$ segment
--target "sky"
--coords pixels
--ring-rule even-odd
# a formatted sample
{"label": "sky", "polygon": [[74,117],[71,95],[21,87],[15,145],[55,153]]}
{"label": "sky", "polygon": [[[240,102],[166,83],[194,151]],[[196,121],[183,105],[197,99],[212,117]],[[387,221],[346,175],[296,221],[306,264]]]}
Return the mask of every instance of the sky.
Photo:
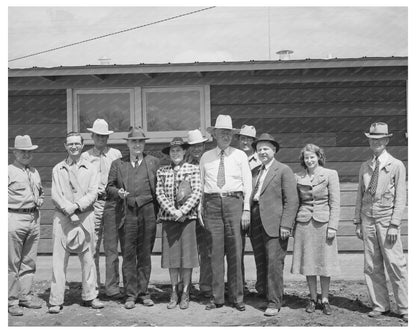
{"label": "sky", "polygon": [[31,54],[150,23],[182,14],[209,7],[209,4],[196,7],[186,6],[167,7],[163,6],[118,7],[114,6],[100,7],[8,7],[8,68],[14,68],[68,66],[94,64],[100,64],[100,58],[109,58],[111,64],[168,63],[264,60],[275,60],[280,57],[275,52],[285,49],[293,50],[292,59],[337,57],[342,58],[404,56],[408,56],[408,9],[404,7],[326,7],[322,6],[306,7],[262,6],[255,7],[241,6],[221,6],[142,28],[15,61],[10,60]]}

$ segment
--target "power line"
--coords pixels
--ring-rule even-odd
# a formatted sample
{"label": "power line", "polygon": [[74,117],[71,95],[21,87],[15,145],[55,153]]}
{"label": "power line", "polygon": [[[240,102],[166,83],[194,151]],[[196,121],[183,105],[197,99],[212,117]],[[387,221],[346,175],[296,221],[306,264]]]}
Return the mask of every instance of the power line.
{"label": "power line", "polygon": [[208,7],[190,12],[163,19],[158,21],[153,22],[138,26],[111,33],[95,37],[77,42],[46,50],[30,54],[20,57],[9,60],[7,61],[10,62],[30,57],[50,52],[69,47],[96,40],[115,35],[142,28],[164,22],[190,15],[215,8],[217,6]]}

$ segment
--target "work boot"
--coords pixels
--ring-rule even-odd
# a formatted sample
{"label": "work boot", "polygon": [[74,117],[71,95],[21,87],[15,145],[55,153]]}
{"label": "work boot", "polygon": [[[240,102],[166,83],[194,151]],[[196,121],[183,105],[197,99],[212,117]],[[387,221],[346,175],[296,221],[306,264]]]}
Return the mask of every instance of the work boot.
{"label": "work boot", "polygon": [[19,306],[19,305],[16,304],[16,305],[9,306],[8,309],[8,313],[12,316],[21,316],[23,315],[23,311],[22,310]]}

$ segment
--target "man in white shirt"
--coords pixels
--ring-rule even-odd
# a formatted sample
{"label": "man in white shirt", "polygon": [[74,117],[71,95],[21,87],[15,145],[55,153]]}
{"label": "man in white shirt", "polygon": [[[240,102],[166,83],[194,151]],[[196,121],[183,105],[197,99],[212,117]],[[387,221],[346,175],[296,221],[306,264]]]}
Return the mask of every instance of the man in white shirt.
{"label": "man in white shirt", "polygon": [[111,148],[107,145],[110,134],[115,133],[109,130],[107,122],[103,119],[96,119],[93,124],[93,128],[86,128],[92,133],[91,137],[94,142],[94,147],[82,153],[81,158],[89,162],[96,167],[97,173],[99,174],[98,195],[97,199],[94,203],[94,220],[95,230],[94,253],[93,255],[97,273],[97,285],[100,286],[100,273],[99,266],[100,248],[104,229],[104,248],[106,259],[106,266],[105,283],[106,295],[112,298],[121,298],[119,287],[119,278],[118,237],[115,220],[115,200],[107,200],[106,188],[108,180],[108,175],[112,162],[122,157],[121,152],[117,149]]}
{"label": "man in white shirt", "polygon": [[243,281],[241,265],[242,242],[240,229],[246,230],[250,224],[250,199],[252,188],[252,177],[247,157],[245,153],[238,149],[230,147],[233,134],[239,131],[232,127],[232,118],[227,115],[218,115],[215,126],[207,129],[217,141],[217,147],[204,153],[200,162],[201,176],[204,195],[202,205],[204,222],[207,230],[208,238],[208,246],[211,259],[211,265],[213,277],[212,282],[212,300],[206,307],[207,311],[224,306],[224,253],[227,258],[227,277],[229,288],[229,301],[240,311],[245,311],[245,306],[243,300]]}

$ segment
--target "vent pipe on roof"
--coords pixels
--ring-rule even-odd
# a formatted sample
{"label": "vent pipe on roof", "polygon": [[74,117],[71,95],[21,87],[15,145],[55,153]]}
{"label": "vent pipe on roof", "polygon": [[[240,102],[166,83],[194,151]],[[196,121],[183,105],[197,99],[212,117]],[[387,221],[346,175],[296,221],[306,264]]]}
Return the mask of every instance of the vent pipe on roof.
{"label": "vent pipe on roof", "polygon": [[294,52],[291,50],[281,50],[275,53],[278,55],[279,55],[279,60],[290,60],[291,56]]}
{"label": "vent pipe on roof", "polygon": [[98,60],[100,63],[100,65],[110,65],[110,60],[112,59],[105,56],[103,56],[98,59]]}

